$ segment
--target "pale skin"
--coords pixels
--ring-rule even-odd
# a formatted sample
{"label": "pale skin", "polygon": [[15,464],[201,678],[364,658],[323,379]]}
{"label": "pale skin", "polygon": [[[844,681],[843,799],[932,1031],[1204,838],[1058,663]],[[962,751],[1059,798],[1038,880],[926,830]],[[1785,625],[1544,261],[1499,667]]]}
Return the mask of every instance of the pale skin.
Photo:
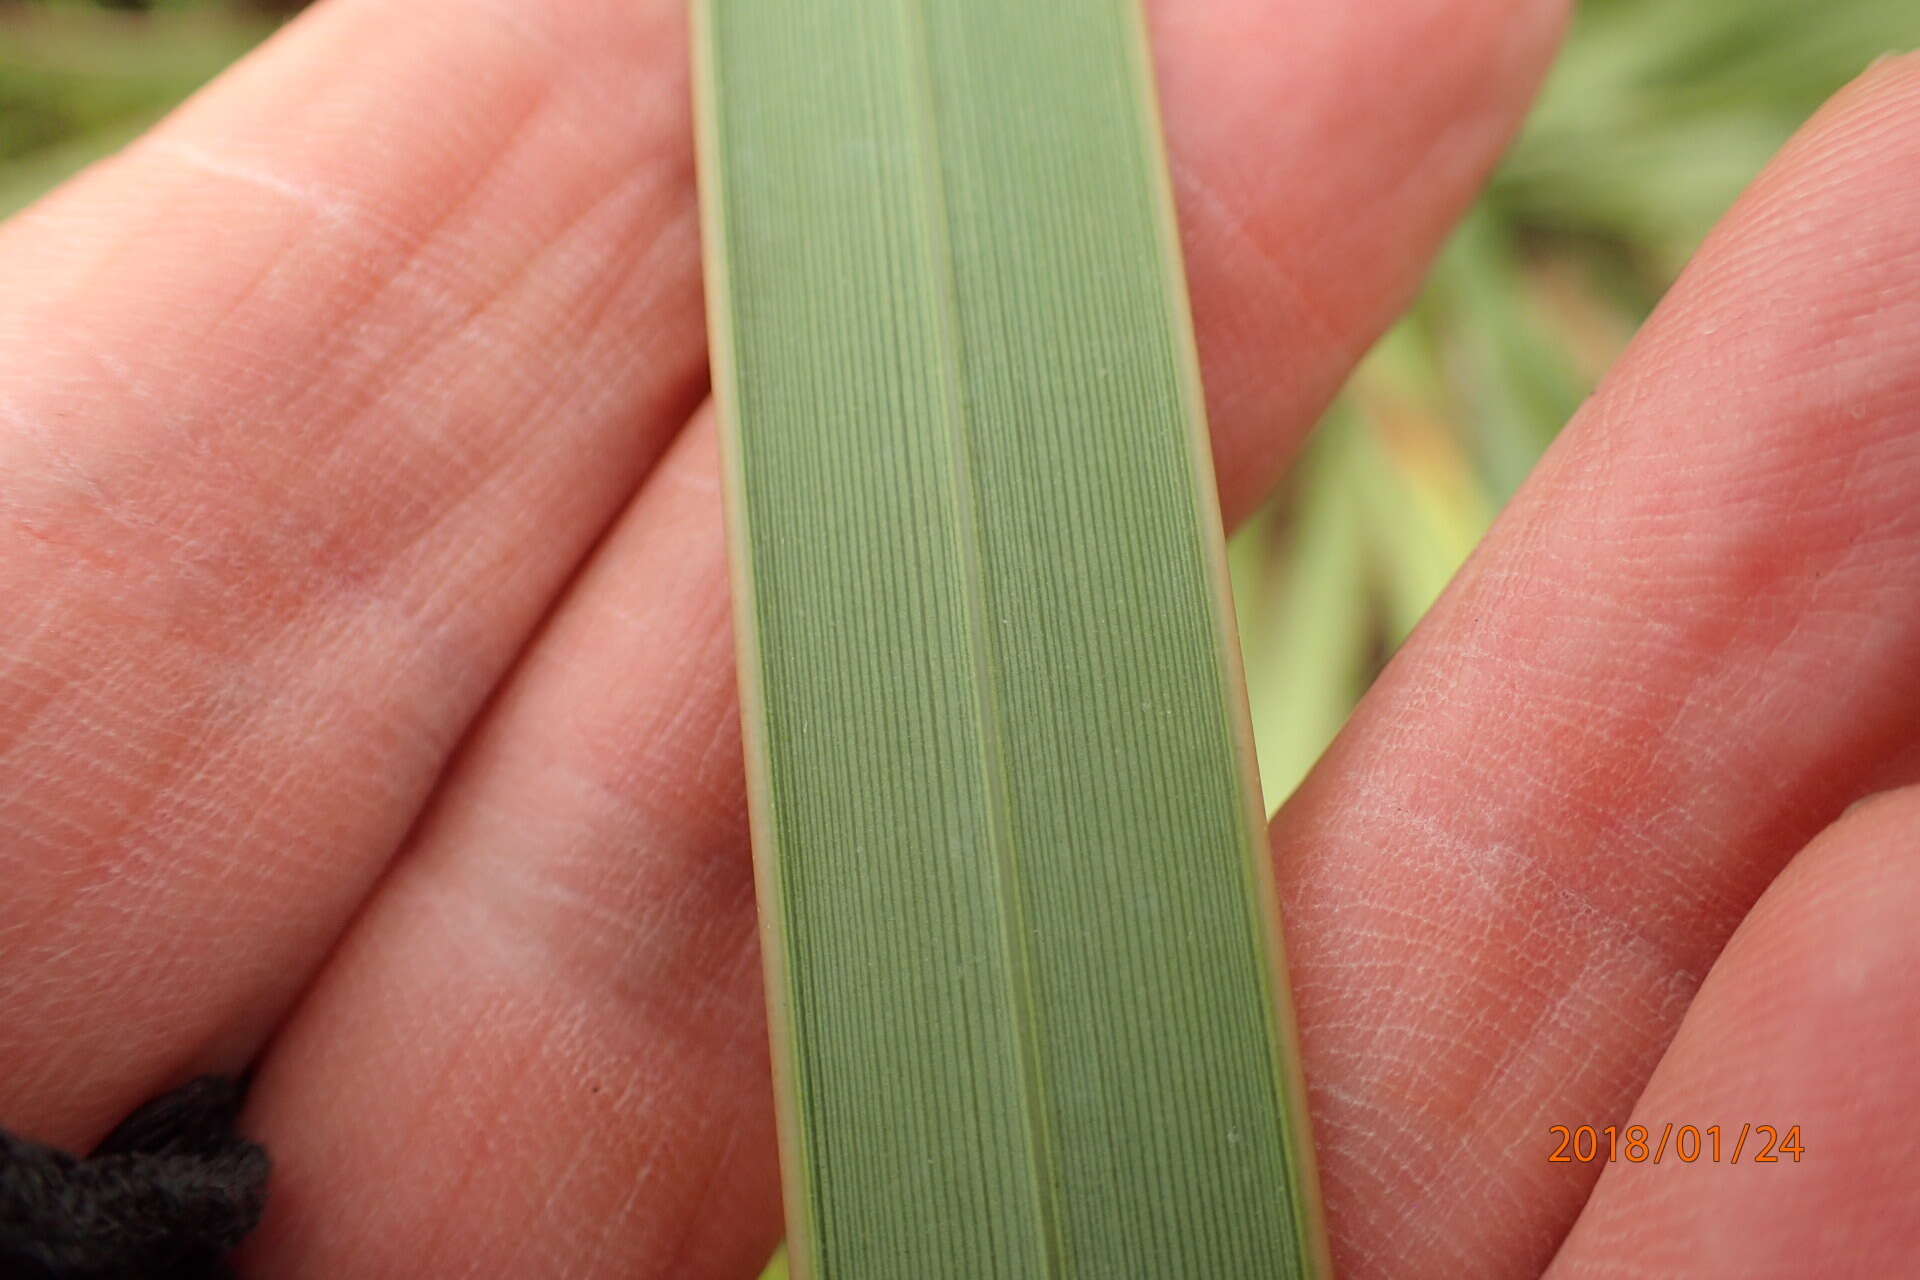
{"label": "pale skin", "polygon": [[[274,1277],[752,1277],[781,1232],[700,286],[680,0],[329,0],[146,139],[0,230],[0,1124],[83,1147],[141,1100],[198,1072],[259,1068],[246,1123],[276,1154],[274,1201],[243,1268]],[[1725,222],[1272,829],[1335,1255],[1345,1276],[1741,1276],[1898,1274],[1920,1244],[1913,1189],[1920,1146],[1920,858],[1920,612],[1920,62],[1881,64],[1812,121]],[[1561,0],[1165,0],[1150,7],[1224,501],[1231,522],[1267,491],[1358,353],[1389,322],[1520,119],[1561,33]],[[1808,1154],[1798,1166],[1549,1164],[1553,1124],[1799,1124]]]}

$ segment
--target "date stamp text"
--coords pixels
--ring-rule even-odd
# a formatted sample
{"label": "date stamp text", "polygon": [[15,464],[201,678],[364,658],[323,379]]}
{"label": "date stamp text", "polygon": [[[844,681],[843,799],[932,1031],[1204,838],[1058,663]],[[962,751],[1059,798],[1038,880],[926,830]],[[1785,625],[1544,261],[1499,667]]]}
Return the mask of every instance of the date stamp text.
{"label": "date stamp text", "polygon": [[1702,1126],[1669,1122],[1658,1128],[1642,1125],[1573,1126],[1557,1125],[1549,1127],[1550,1163],[1598,1163],[1660,1164],[1664,1162],[1727,1164],[1799,1163],[1806,1152],[1799,1125],[1742,1124],[1738,1127],[1717,1124]]}

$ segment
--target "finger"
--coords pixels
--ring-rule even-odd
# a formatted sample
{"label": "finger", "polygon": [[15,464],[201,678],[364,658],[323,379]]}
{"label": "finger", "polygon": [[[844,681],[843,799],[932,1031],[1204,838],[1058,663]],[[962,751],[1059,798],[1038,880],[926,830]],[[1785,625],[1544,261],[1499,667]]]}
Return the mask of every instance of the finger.
{"label": "finger", "polygon": [[537,5],[337,0],[318,9],[147,139],[7,229],[0,250],[0,547],[0,834],[0,1121],[61,1142],[84,1142],[145,1095],[198,1069],[237,1067],[303,983],[410,824],[450,750],[552,595],[698,400],[705,384],[679,0],[567,0]]}
{"label": "finger", "polygon": [[[709,425],[700,425],[653,477],[481,726],[423,830],[265,1061],[251,1121],[274,1149],[279,1190],[250,1258],[280,1275],[502,1274],[530,1264],[585,1275],[750,1276],[779,1230],[720,518]],[[1282,436],[1310,421],[1339,371],[1419,274],[1406,246],[1438,236],[1439,208],[1458,210],[1514,121],[1555,40],[1559,9],[1418,0],[1378,28],[1323,5],[1246,4],[1155,8],[1169,130],[1175,143],[1191,269],[1213,291],[1199,313],[1225,473],[1270,476],[1271,448],[1251,445],[1257,415]],[[1347,264],[1310,252],[1280,264],[1268,219],[1294,217],[1277,194],[1293,190],[1332,221],[1421,162],[1422,192],[1392,196],[1361,283],[1342,279]],[[1386,109],[1338,110],[1350,89],[1320,64],[1392,66],[1423,128]],[[1284,354],[1286,364],[1326,371],[1297,399],[1251,388]],[[1195,135],[1216,112],[1238,123],[1237,145]],[[1284,224],[1315,245],[1343,239],[1345,228]],[[426,1260],[408,1227],[442,1223]],[[1322,301],[1316,322],[1291,305],[1297,290]],[[1234,177],[1253,156],[1267,171],[1256,180]],[[1335,193],[1304,195],[1324,176]]]}
{"label": "finger", "polygon": [[[1909,1085],[1920,1069],[1920,931],[1920,792],[1908,791],[1866,804],[1816,840],[1770,888],[1718,959],[1631,1117],[1648,1131],[1646,1147],[1608,1165],[1549,1275],[1553,1277],[1799,1277],[1885,1277],[1909,1271],[1920,1242],[1920,1209],[1913,1196],[1915,1166],[1920,1160],[1920,1102]],[[1686,1126],[1699,1130],[1687,1160]]]}
{"label": "finger", "polygon": [[1563,0],[1400,0],[1362,5],[1234,2],[1186,5],[1158,0],[1149,6],[1189,284],[1198,331],[1223,510],[1230,525],[1251,511],[1357,360],[1414,295],[1434,254],[1511,137],[1558,42],[1569,5]]}
{"label": "finger", "polygon": [[[268,1142],[276,1167],[270,1214],[247,1254],[261,1273],[279,1276],[556,1274],[687,1277],[756,1275],[779,1237],[771,1103],[747,832],[714,427],[707,412],[676,445],[515,676],[407,852],[267,1055],[247,1127]],[[420,1224],[436,1228],[423,1256]]]}
{"label": "finger", "polygon": [[1893,62],[1843,95],[1800,136],[1733,213],[1283,814],[1273,829],[1336,1255],[1348,1275],[1537,1275],[1578,1213],[1592,1171],[1545,1162],[1538,1145],[1548,1126],[1622,1120],[1720,945],[1786,859],[1855,796],[1918,772],[1920,609],[1912,590],[1920,548],[1920,62]]}

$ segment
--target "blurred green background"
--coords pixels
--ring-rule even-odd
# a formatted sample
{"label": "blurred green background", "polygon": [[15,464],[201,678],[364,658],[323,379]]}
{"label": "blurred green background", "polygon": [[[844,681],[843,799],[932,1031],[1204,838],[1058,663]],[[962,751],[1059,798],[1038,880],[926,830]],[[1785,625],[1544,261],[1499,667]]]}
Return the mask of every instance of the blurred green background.
{"label": "blurred green background", "polygon": [[[1434,271],[1418,303],[1359,369],[1284,488],[1233,541],[1232,560],[1262,773],[1270,804],[1285,798],[1724,209],[1793,130],[1827,97],[1879,55],[1920,45],[1920,6],[1913,0],[1584,0],[1569,43],[1523,136]],[[0,216],[18,209],[63,177],[119,146],[274,27],[300,0],[0,0]]]}

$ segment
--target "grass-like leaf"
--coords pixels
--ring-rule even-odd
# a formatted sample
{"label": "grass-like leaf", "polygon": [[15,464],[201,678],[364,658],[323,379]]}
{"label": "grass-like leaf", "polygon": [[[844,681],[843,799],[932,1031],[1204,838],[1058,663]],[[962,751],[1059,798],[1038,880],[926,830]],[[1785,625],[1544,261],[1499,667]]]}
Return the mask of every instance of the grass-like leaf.
{"label": "grass-like leaf", "polygon": [[702,148],[716,373],[725,431],[749,754],[795,1274],[831,1277],[1297,1276],[1321,1273],[1324,1255],[1188,319],[1137,1],[709,0],[699,6]]}

